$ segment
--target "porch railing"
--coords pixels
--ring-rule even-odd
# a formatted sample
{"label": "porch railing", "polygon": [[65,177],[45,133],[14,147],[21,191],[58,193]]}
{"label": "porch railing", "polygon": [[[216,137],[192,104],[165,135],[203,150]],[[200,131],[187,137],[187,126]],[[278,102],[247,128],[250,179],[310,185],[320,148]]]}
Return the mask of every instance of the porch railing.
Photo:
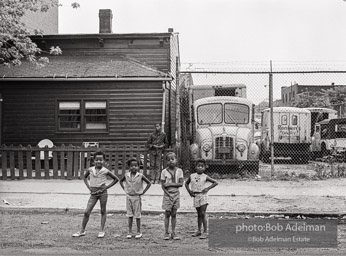
{"label": "porch railing", "polygon": [[[126,161],[131,157],[137,158],[141,164],[141,171],[145,176],[149,175],[149,156],[147,150],[143,147],[135,145],[128,145],[112,147],[90,148],[78,147],[70,145],[48,148],[42,148],[29,146],[8,146],[4,145],[0,147],[1,160],[0,179],[6,180],[23,179],[82,179],[85,171],[92,165],[92,154],[98,150],[104,151],[106,158],[105,166],[115,174],[120,177],[125,174],[127,168]],[[160,169],[164,168],[167,165],[164,156]]]}

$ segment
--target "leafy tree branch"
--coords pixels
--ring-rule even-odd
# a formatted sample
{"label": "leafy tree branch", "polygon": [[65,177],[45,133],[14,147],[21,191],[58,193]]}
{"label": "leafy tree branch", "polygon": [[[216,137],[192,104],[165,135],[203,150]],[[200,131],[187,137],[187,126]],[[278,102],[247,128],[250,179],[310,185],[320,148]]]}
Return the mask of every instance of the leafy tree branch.
{"label": "leafy tree branch", "polygon": [[[40,56],[43,52],[30,38],[31,33],[26,26],[21,20],[25,16],[27,12],[47,12],[50,8],[59,7],[58,1],[50,0],[0,0],[0,65],[13,66],[21,65],[22,60],[27,60],[35,65],[42,66],[49,62],[49,58]],[[62,50],[57,46],[50,48],[49,54],[56,55],[62,54]],[[78,8],[81,6],[77,3],[72,3],[71,8]],[[42,35],[42,31],[37,29],[33,32],[37,35]]]}

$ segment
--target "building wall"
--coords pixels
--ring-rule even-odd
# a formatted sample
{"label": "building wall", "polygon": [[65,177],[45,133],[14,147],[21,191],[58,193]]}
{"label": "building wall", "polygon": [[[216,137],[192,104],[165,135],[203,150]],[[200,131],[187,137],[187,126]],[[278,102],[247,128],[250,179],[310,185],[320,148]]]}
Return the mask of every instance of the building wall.
{"label": "building wall", "polygon": [[[17,145],[21,144],[25,146],[28,144],[35,145],[42,139],[51,139],[55,145],[70,144],[81,146],[82,142],[97,141],[102,145],[131,144],[139,144],[144,145],[149,135],[154,129],[154,123],[161,122],[162,114],[162,81],[152,82],[61,82],[56,82],[0,82],[0,90],[3,98],[2,107],[2,122],[3,126],[2,143]],[[99,133],[57,132],[56,125],[57,100],[67,100],[69,99],[102,99],[109,100],[109,132],[105,133]]]}
{"label": "building wall", "polygon": [[330,89],[334,87],[334,85],[326,86],[328,85],[315,85],[317,86],[309,85],[303,85],[295,84],[288,87],[282,87],[281,90],[281,102],[282,106],[292,106],[298,101],[298,97],[297,95],[304,92],[317,92],[323,90]]}

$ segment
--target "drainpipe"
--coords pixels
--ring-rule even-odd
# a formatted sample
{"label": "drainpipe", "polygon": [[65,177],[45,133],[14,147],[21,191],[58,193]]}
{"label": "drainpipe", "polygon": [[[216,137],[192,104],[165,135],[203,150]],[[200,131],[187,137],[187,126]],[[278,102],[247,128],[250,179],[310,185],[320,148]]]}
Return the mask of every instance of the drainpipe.
{"label": "drainpipe", "polygon": [[165,123],[165,112],[166,96],[166,90],[165,83],[163,80],[162,85],[163,93],[162,108],[162,116],[161,127],[162,131],[164,131]]}
{"label": "drainpipe", "polygon": [[172,137],[171,139],[172,132],[171,115],[171,111],[172,113],[171,108],[171,84],[170,82],[166,82],[166,85],[169,84],[168,99],[168,137],[167,135],[168,142],[168,146],[171,147],[172,143]]}

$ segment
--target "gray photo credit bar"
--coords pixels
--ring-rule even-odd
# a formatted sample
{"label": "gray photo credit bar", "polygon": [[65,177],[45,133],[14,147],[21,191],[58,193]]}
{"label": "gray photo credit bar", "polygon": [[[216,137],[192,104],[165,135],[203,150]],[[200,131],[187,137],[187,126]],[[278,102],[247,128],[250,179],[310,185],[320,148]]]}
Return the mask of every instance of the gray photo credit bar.
{"label": "gray photo credit bar", "polygon": [[209,247],[223,247],[246,248],[270,247],[291,248],[337,248],[337,220],[317,219],[293,220],[259,219],[209,219]]}

